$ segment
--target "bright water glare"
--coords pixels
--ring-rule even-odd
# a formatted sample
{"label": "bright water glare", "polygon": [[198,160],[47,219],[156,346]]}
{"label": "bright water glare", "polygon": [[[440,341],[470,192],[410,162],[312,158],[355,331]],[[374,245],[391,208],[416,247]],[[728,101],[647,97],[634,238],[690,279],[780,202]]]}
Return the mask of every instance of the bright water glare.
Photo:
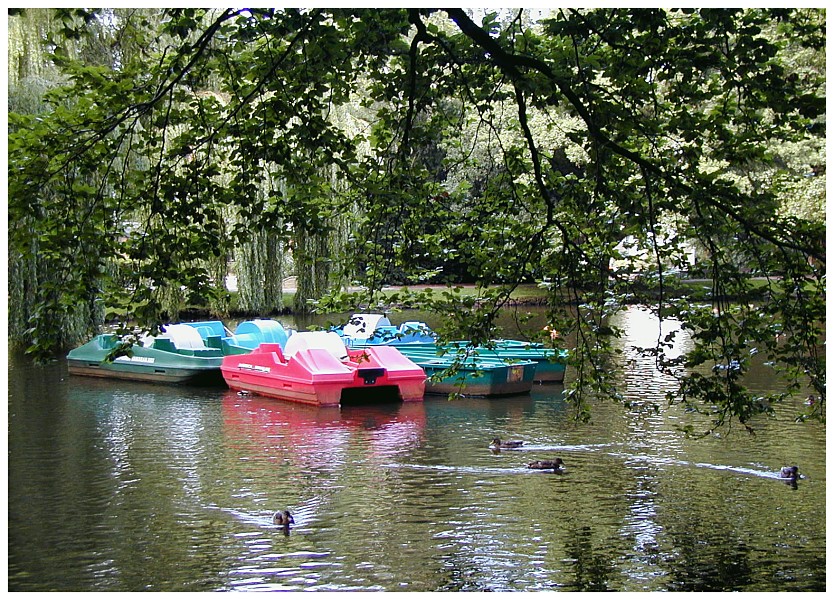
{"label": "bright water glare", "polygon": [[[820,591],[825,589],[825,426],[818,423],[797,424],[793,418],[804,409],[801,398],[778,406],[776,417],[759,419],[755,436],[737,427],[703,439],[687,439],[677,428],[685,424],[705,425],[704,418],[664,402],[668,381],[635,346],[650,346],[660,333],[650,314],[633,308],[621,317],[627,333],[618,369],[629,408],[605,400],[593,404],[592,423],[577,423],[560,385],[539,385],[528,395],[499,399],[448,399],[427,396],[423,403],[319,409],[253,396],[242,397],[226,389],[172,387],[68,377],[64,361],[40,368],[13,356],[9,369],[9,590],[16,591],[250,591],[275,590],[374,591]],[[526,469],[529,460],[561,457],[568,467],[562,475]],[[780,466],[797,463],[803,475],[795,489],[776,478]],[[494,436],[526,442],[521,450],[489,451]],[[296,521],[290,531],[271,523],[276,509],[290,509]],[[753,387],[768,392],[774,381],[763,367],[754,373]]]}

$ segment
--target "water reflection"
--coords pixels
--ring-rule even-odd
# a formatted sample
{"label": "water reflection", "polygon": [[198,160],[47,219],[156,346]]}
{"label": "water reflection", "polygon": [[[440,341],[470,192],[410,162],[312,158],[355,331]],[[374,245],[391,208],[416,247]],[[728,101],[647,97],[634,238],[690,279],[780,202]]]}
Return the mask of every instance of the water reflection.
{"label": "water reflection", "polygon": [[573,578],[566,586],[574,591],[612,591],[608,584],[615,572],[615,564],[606,549],[595,548],[593,529],[589,525],[576,528],[571,528],[566,546]]}
{"label": "water reflection", "polygon": [[[357,527],[365,531],[359,536],[366,539],[368,525],[381,522],[397,528],[397,520],[391,518],[390,507],[397,497],[396,480],[375,471],[379,466],[416,447],[423,440],[426,417],[422,403],[408,403],[388,405],[320,408],[294,404],[255,396],[242,397],[228,391],[222,398],[224,442],[227,456],[237,461],[238,485],[247,490],[247,502],[261,507],[255,518],[262,527],[275,509],[289,508],[296,520],[289,537],[308,545],[311,537],[341,538]],[[250,547],[247,557],[256,567],[234,572],[232,589],[286,589],[283,585],[276,588],[268,581],[273,577],[291,576],[285,582],[310,586],[318,585],[318,571],[344,571],[343,557],[328,553],[304,551],[277,556],[257,554],[258,547]],[[230,505],[216,507],[236,519],[245,520],[249,515]],[[302,559],[298,566],[276,569],[262,566],[273,561],[296,563]],[[351,589],[349,585],[339,584],[336,589]],[[239,494],[233,499],[239,504],[241,499]]]}
{"label": "water reflection", "polygon": [[[786,403],[751,436],[737,431],[700,440],[685,439],[675,431],[676,424],[700,417],[661,403],[658,412],[597,402],[591,423],[576,423],[560,386],[537,385],[530,395],[497,400],[428,398],[425,403],[322,409],[219,390],[179,388],[67,378],[64,364],[39,367],[11,362],[9,390],[9,587],[13,590],[150,591],[267,590],[370,591],[703,590],[792,591],[825,589],[825,427],[793,422],[794,406]],[[657,402],[665,380],[652,371],[651,360],[635,352],[632,363],[622,363],[623,389],[629,398]],[[564,475],[530,471],[527,462],[560,457],[568,464]],[[781,465],[797,463],[804,476],[795,490],[776,478]],[[495,453],[487,446],[494,437],[524,440],[522,449]],[[271,522],[276,509],[290,509],[296,522],[289,532]],[[647,322],[641,314],[628,322],[631,329]],[[636,345],[639,332],[628,336],[626,345]],[[767,388],[767,378],[752,383]]]}
{"label": "water reflection", "polygon": [[423,403],[417,402],[368,406],[330,407],[315,407],[291,403],[255,396],[241,396],[229,390],[223,397],[222,404],[225,431],[230,442],[243,441],[249,445],[256,444],[265,449],[273,448],[291,452],[292,459],[308,466],[328,464],[345,454],[349,445],[358,437],[369,450],[368,458],[377,460],[408,451],[422,440],[426,417]]}

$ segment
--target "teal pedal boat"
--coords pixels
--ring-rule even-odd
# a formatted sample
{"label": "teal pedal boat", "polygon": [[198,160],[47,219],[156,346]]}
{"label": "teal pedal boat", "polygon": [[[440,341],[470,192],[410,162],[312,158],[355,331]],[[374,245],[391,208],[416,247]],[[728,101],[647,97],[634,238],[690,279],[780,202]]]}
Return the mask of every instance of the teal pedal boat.
{"label": "teal pedal boat", "polygon": [[542,383],[560,383],[564,381],[568,351],[546,348],[543,344],[527,342],[520,340],[493,340],[489,346],[468,346],[468,342],[463,341],[442,345],[436,343],[436,335],[425,323],[417,321],[405,322],[398,326],[392,325],[388,318],[379,314],[353,314],[346,325],[335,330],[344,340],[348,347],[355,348],[378,345],[393,345],[403,352],[415,353],[423,351],[437,355],[447,355],[468,352],[471,357],[496,359],[511,364],[522,362],[535,362],[534,381]]}
{"label": "teal pedal boat", "polygon": [[448,355],[440,356],[434,353],[417,350],[411,347],[395,346],[401,354],[423,369],[427,377],[425,388],[426,394],[459,394],[465,396],[494,397],[524,394],[531,392],[536,370],[536,363],[531,361],[520,361],[511,363],[504,360],[484,357]]}
{"label": "teal pedal boat", "polygon": [[[534,381],[540,383],[562,383],[564,379],[568,355],[568,350],[545,348],[543,345],[516,340],[493,340],[490,346],[478,346],[473,349],[480,357],[492,357],[507,361],[532,361],[536,363]],[[442,347],[448,353],[453,353],[466,347],[466,342],[453,342]]]}
{"label": "teal pedal boat", "polygon": [[262,343],[277,343],[284,346],[293,331],[285,329],[277,321],[262,319],[242,322],[232,334],[220,321],[208,321],[165,325],[161,334],[155,337],[147,336],[130,348],[127,354],[109,359],[121,342],[118,336],[111,334],[100,334],[85,344],[69,352],[67,358],[69,373],[74,375],[173,384],[190,384],[201,385],[223,384],[223,378],[220,369],[224,356],[250,353]]}

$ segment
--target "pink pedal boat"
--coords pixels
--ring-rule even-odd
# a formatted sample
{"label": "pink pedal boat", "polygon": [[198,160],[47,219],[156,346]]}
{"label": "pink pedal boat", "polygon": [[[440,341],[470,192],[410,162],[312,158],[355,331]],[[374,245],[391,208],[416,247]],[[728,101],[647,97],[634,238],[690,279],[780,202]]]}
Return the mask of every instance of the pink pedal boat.
{"label": "pink pedal boat", "polygon": [[306,404],[322,406],[336,406],[343,404],[422,401],[425,389],[426,376],[423,370],[393,347],[380,346],[348,351],[339,335],[333,332],[318,331],[296,333],[289,338],[283,350],[279,344],[264,343],[248,355],[232,355],[224,357],[221,368],[224,379],[231,389]]}

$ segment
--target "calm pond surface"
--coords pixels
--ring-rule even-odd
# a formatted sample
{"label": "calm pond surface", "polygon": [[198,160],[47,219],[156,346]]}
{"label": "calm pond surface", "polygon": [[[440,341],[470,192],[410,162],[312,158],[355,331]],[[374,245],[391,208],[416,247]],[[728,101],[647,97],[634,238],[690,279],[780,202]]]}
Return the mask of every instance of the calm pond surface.
{"label": "calm pond surface", "polygon": [[[665,381],[630,345],[651,343],[658,330],[645,313],[633,308],[624,315],[623,391],[636,406],[626,409],[609,401],[595,403],[592,424],[575,423],[561,385],[536,386],[532,394],[502,399],[448,399],[428,396],[424,403],[320,409],[210,388],[182,388],[68,377],[64,360],[40,368],[14,356],[9,359],[8,540],[8,586],[11,591],[211,591],[238,590],[405,591],[706,591],[824,591],[826,579],[826,476],[824,424],[793,422],[803,400],[778,406],[776,418],[761,418],[754,437],[738,428],[700,440],[685,438],[675,427],[701,417],[664,404]],[[527,470],[526,461],[562,457],[568,470],[562,475]],[[804,476],[795,489],[774,477],[784,464],[798,464]],[[525,441],[523,450],[493,453],[486,447],[494,436]],[[290,508],[296,523],[289,533],[270,522],[273,511]],[[752,384],[763,391],[774,383],[764,367],[753,374]]]}

